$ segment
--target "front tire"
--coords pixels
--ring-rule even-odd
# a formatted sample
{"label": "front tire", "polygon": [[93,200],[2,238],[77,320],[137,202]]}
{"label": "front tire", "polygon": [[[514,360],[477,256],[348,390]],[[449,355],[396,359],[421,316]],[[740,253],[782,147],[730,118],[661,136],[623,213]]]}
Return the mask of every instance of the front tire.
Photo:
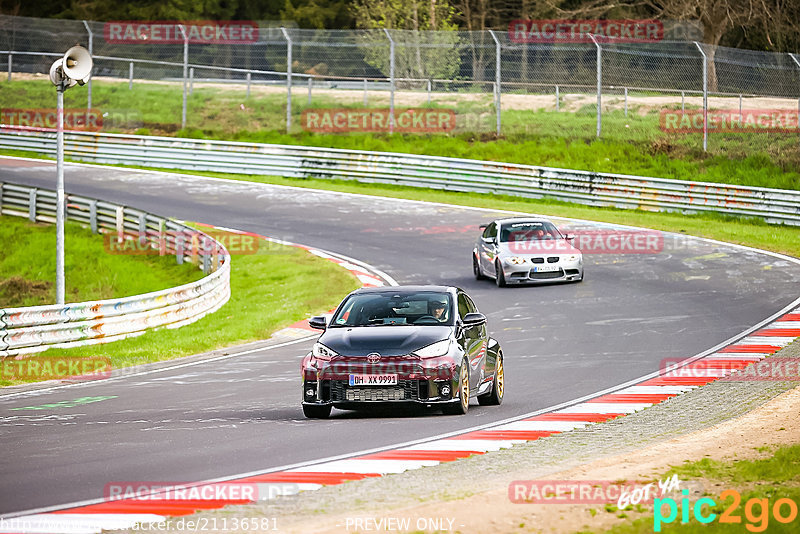
{"label": "front tire", "polygon": [[459,385],[458,389],[460,402],[456,403],[447,404],[443,406],[443,413],[447,415],[463,415],[468,413],[470,394],[468,363],[465,361],[462,363],[459,375]]}
{"label": "front tire", "polygon": [[332,407],[331,405],[303,405],[303,411],[306,418],[317,419],[327,419],[330,415]]}
{"label": "front tire", "polygon": [[480,405],[488,406],[489,405],[499,405],[502,403],[504,392],[504,374],[502,353],[498,353],[495,372],[491,392],[477,397]]}
{"label": "front tire", "polygon": [[506,287],[506,282],[502,268],[502,266],[498,260],[495,265],[496,269],[495,279],[497,287]]}
{"label": "front tire", "polygon": [[473,273],[475,277],[476,280],[481,280],[485,279],[485,277],[482,272],[477,257],[473,255]]}

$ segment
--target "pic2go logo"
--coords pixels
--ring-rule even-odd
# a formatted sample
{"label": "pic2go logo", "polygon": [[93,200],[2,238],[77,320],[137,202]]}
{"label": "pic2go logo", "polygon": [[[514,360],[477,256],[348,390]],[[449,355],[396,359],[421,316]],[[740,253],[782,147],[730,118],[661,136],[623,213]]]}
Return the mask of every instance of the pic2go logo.
{"label": "pic2go logo", "polygon": [[[774,519],[780,523],[785,524],[792,523],[798,516],[798,506],[794,501],[788,498],[781,498],[776,501],[770,510],[769,499],[763,498],[751,498],[745,503],[744,512],[746,521],[745,528],[751,532],[763,532],[768,528],[770,511]],[[681,517],[681,523],[690,523],[690,508],[697,522],[705,524],[711,523],[717,518],[717,514],[710,511],[718,505],[713,499],[706,497],[699,499],[692,506],[687,497],[689,490],[684,489],[680,505]],[[656,499],[654,501],[654,519],[653,528],[654,532],[662,532],[662,524],[669,524],[676,520],[678,513],[678,503],[672,498]],[[720,495],[721,504],[730,497],[734,500],[719,516],[719,523],[742,524],[742,517],[736,513],[741,502],[741,496],[737,490],[725,490]],[[668,507],[668,515],[664,515],[664,507]]]}

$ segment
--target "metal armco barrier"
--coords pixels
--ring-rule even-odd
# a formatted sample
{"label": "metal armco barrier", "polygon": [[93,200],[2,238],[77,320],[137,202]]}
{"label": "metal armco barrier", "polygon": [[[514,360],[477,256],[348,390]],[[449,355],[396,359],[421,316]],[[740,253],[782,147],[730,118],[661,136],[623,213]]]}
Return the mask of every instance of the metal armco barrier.
{"label": "metal armco barrier", "polygon": [[[68,194],[66,200],[66,219],[86,224],[95,232],[102,232],[121,248],[135,240],[137,250],[151,249],[162,255],[174,255],[178,264],[187,261],[196,262],[208,275],[198,281],[165,290],[117,299],[56,305],[0,309],[0,358],[42,351],[52,347],[69,347],[108,342],[138,334],[155,327],[175,328],[195,321],[225,305],[230,296],[230,255],[221,243],[191,227],[138,210],[111,203]],[[0,214],[27,217],[32,221],[53,222],[55,215],[55,192],[0,182]]]}
{"label": "metal armco barrier", "polygon": [[[470,192],[490,193],[537,198],[547,197],[575,203],[659,211],[701,212],[708,211],[762,218],[769,222],[800,225],[800,191],[642,177],[443,157],[309,147],[81,132],[65,133],[65,155],[70,158],[108,164],[124,164],[190,170],[201,170],[243,174],[258,174],[297,178],[343,179]],[[1,127],[0,132],[0,148],[55,154],[55,133]]]}

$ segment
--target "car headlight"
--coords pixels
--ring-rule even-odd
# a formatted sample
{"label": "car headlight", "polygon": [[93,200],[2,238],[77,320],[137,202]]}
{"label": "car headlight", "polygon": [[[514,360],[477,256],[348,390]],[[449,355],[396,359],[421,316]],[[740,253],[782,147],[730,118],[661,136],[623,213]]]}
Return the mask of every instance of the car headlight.
{"label": "car headlight", "polygon": [[318,342],[313,345],[312,349],[312,353],[314,357],[322,360],[329,360],[334,357],[339,355],[337,353],[324,345]]}
{"label": "car headlight", "polygon": [[450,339],[446,339],[434,343],[412,352],[414,354],[422,358],[430,358],[443,356],[448,353],[450,345]]}
{"label": "car headlight", "polygon": [[566,257],[566,261],[568,261],[570,262],[579,260],[582,257],[579,255],[570,255]]}
{"label": "car headlight", "polygon": [[514,256],[515,257],[510,257],[506,259],[507,262],[511,264],[517,265],[521,265],[525,263],[525,258]]}

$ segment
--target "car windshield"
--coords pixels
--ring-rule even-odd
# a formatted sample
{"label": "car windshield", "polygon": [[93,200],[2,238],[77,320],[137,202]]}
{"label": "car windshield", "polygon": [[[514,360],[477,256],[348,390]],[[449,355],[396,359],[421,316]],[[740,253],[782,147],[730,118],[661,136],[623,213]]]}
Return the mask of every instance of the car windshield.
{"label": "car windshield", "polygon": [[533,221],[529,222],[509,223],[503,225],[500,232],[500,242],[536,241],[560,239],[564,238],[552,223],[545,221]]}
{"label": "car windshield", "polygon": [[374,326],[441,325],[454,325],[451,299],[449,293],[428,291],[409,293],[387,292],[353,294],[348,297],[330,323],[330,327]]}

